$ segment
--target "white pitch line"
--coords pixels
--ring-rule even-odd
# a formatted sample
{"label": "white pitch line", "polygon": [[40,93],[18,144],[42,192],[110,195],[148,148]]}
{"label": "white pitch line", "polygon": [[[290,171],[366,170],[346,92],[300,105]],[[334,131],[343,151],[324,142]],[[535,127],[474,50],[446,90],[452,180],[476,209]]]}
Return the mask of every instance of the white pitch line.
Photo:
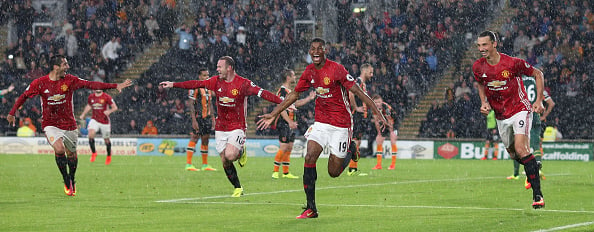
{"label": "white pitch line", "polygon": [[[318,206],[331,207],[353,207],[376,208],[406,208],[429,209],[451,209],[460,210],[501,211],[525,211],[531,209],[519,208],[496,208],[474,207],[446,206],[434,206],[412,205],[380,205],[358,204],[318,204]],[[194,201],[187,201],[185,202],[171,202],[169,203],[186,204],[209,204],[232,205],[271,205],[294,206],[303,206],[303,204],[295,203],[283,203],[261,202],[216,202]],[[586,211],[564,210],[552,210],[540,209],[533,212],[560,213],[577,213],[594,214],[594,211]]]}
{"label": "white pitch line", "polygon": [[563,230],[568,229],[580,227],[584,226],[593,225],[594,223],[594,221],[590,221],[592,222],[587,222],[574,224],[557,227],[547,229],[543,229],[535,231],[533,232],[546,232]]}
{"label": "white pitch line", "polygon": [[[321,187],[317,187],[316,190],[340,189],[347,188],[354,188],[376,186],[392,185],[407,184],[426,183],[435,182],[445,182],[468,181],[478,180],[495,179],[499,179],[502,177],[494,177],[489,177],[466,178],[444,179],[418,180],[382,183],[367,184],[353,185],[339,186]],[[202,200],[213,199],[230,198],[230,195],[220,195],[216,196],[210,196],[194,198],[185,198],[165,200],[158,200],[154,202],[161,203],[174,203],[182,201],[189,201]],[[287,190],[267,192],[246,193],[242,196],[261,195],[278,194],[283,193],[300,192],[304,190],[299,188],[298,190]],[[571,174],[550,174],[546,176],[566,176]]]}

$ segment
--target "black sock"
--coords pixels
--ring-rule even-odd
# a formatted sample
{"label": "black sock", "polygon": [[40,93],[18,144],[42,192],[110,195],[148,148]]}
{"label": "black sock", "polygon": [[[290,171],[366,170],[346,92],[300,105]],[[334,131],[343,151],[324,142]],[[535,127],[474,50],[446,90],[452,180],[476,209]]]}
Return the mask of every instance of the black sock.
{"label": "black sock", "polygon": [[539,170],[538,165],[533,155],[531,154],[527,156],[520,159],[521,162],[524,166],[524,170],[525,170],[528,181],[530,183],[533,190],[533,196],[539,195],[542,196],[541,188],[540,187],[540,183]]}
{"label": "black sock", "polygon": [[315,200],[315,185],[317,178],[317,172],[315,164],[311,165],[305,164],[304,167],[304,173],[303,178],[304,190],[306,194],[307,204],[307,208],[312,210],[317,211]]}
{"label": "black sock", "polygon": [[67,171],[67,160],[65,154],[55,154],[55,160],[58,168],[63,177],[64,183],[69,183],[70,178]]}
{"label": "black sock", "polygon": [[354,149],[349,149],[348,151],[347,149],[347,154],[344,159],[343,162],[342,166],[342,170],[343,172],[345,168],[348,167],[354,152],[356,152],[356,150]]}
{"label": "black sock", "polygon": [[111,156],[111,143],[109,142],[105,144],[106,146],[107,152],[107,156]]}
{"label": "black sock", "polygon": [[520,164],[518,160],[513,160],[514,170],[514,174],[512,175],[516,176],[519,176],[519,168]]}
{"label": "black sock", "polygon": [[237,173],[235,166],[234,167],[233,163],[230,163],[230,165],[223,168],[226,174],[228,179],[235,188],[241,188],[241,186]]}
{"label": "black sock", "polygon": [[74,182],[76,170],[77,170],[78,159],[76,154],[75,154],[71,157],[67,157],[67,163],[68,163],[70,179]]}
{"label": "black sock", "polygon": [[95,142],[94,138],[89,138],[89,143],[92,153],[96,153]]}

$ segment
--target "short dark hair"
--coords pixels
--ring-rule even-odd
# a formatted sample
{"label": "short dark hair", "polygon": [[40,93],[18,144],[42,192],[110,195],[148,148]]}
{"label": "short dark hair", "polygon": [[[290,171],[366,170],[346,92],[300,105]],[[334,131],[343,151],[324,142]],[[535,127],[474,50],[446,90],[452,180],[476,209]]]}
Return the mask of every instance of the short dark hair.
{"label": "short dark hair", "polygon": [[323,45],[327,44],[326,43],[324,39],[317,37],[315,38],[313,38],[311,42],[314,43],[314,42],[318,42],[322,44]]}
{"label": "short dark hair", "polygon": [[208,69],[204,68],[200,68],[198,72],[198,74],[199,74],[204,71],[208,71]]}
{"label": "short dark hair", "polygon": [[53,70],[53,66],[58,65],[56,66],[60,66],[62,63],[64,58],[67,58],[63,55],[55,55],[50,58],[49,66],[50,65],[52,70]]}
{"label": "short dark hair", "polygon": [[235,70],[235,62],[232,57],[228,56],[222,56],[222,57],[218,59],[220,60],[224,60],[227,65],[232,67],[233,70]]}
{"label": "short dark hair", "polygon": [[492,31],[488,30],[487,31],[483,31],[483,32],[479,34],[479,37],[486,37],[488,36],[492,42],[498,42],[498,38],[496,33]]}

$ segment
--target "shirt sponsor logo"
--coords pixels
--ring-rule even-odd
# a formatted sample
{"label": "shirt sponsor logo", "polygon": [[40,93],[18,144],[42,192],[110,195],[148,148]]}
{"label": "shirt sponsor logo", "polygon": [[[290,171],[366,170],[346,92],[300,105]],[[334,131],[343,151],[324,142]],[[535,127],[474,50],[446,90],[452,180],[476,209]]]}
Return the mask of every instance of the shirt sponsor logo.
{"label": "shirt sponsor logo", "polygon": [[320,94],[325,94],[330,92],[329,89],[330,88],[317,87],[316,90],[317,93]]}
{"label": "shirt sponsor logo", "polygon": [[55,94],[55,95],[48,97],[48,101],[60,101],[65,98],[65,95],[63,94]]}
{"label": "shirt sponsor logo", "polygon": [[225,96],[226,97],[219,97],[219,103],[220,101],[221,105],[226,106],[234,106],[234,104],[228,104],[230,103],[234,103],[235,101],[235,99],[234,98],[230,98]]}
{"label": "shirt sponsor logo", "polygon": [[507,83],[507,81],[500,81],[497,80],[489,82],[487,84],[488,87],[496,88],[499,88],[506,85]]}

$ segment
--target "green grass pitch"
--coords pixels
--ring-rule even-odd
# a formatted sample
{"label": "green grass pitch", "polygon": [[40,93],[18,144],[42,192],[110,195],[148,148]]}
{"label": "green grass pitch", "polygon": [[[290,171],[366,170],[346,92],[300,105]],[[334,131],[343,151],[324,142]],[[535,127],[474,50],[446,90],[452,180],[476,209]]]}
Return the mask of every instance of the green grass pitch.
{"label": "green grass pitch", "polygon": [[[301,179],[271,179],[273,158],[250,157],[245,168],[237,167],[245,195],[240,198],[230,198],[233,188],[225,177],[218,157],[209,157],[209,162],[219,171],[213,172],[189,172],[184,170],[185,156],[165,157],[150,156],[130,157],[115,156],[110,166],[103,165],[105,157],[100,155],[95,163],[89,163],[89,156],[79,156],[79,169],[77,173],[77,196],[69,197],[64,194],[59,173],[52,155],[0,155],[0,231],[267,231],[594,231],[594,165],[590,162],[544,161],[546,179],[541,183],[547,207],[538,211],[531,208],[531,190],[524,190],[523,180],[505,180],[512,172],[512,161],[446,160],[398,160],[396,170],[386,170],[391,159],[384,159],[384,170],[370,170],[375,164],[375,159],[360,159],[360,169],[370,175],[353,177],[345,173],[338,178],[329,178],[326,169],[327,158],[318,160],[317,202],[320,216],[316,219],[295,220],[305,202]],[[301,176],[303,169],[303,158],[292,158],[292,174]],[[201,158],[197,155],[194,159],[198,164]]]}

